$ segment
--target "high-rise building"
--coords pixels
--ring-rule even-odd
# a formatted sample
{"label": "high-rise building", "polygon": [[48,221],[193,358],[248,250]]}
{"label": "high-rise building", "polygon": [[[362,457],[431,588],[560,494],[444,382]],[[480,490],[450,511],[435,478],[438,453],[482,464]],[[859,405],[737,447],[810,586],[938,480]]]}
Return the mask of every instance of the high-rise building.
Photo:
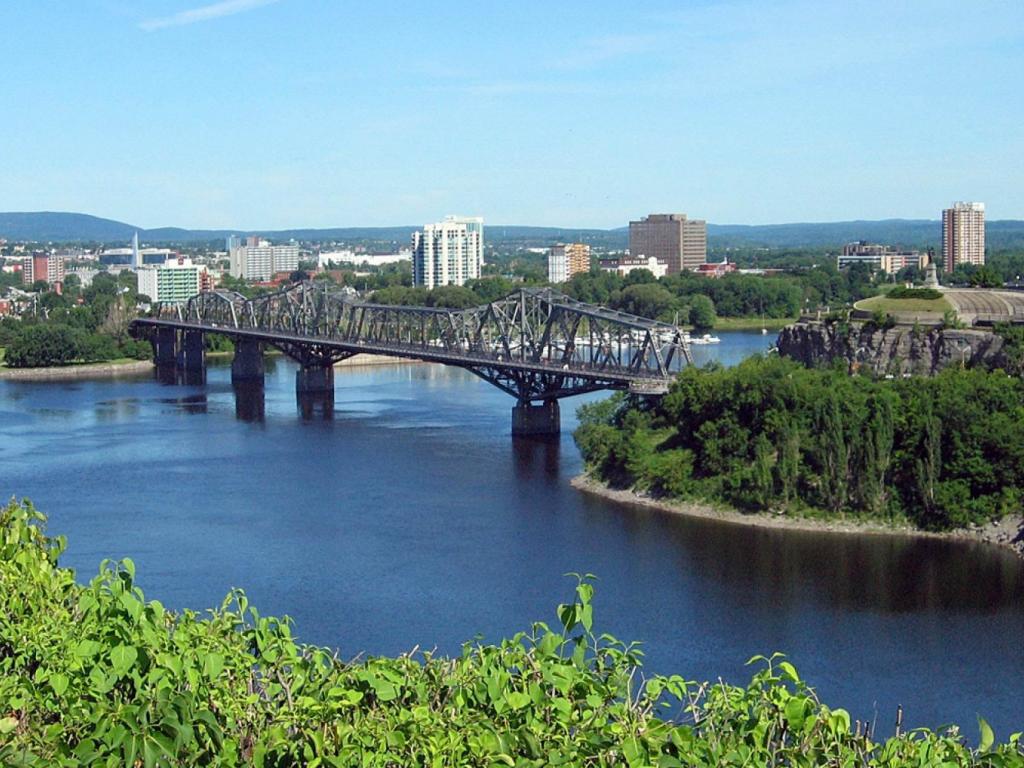
{"label": "high-rise building", "polygon": [[641,220],[629,222],[631,258],[653,257],[666,266],[668,275],[685,270],[692,270],[706,262],[707,250],[706,221],[690,219],[684,214],[652,214]]}
{"label": "high-rise building", "polygon": [[548,254],[548,280],[552,283],[561,283],[570,279],[576,274],[590,272],[590,246],[584,243],[557,244],[550,248]]}
{"label": "high-rise building", "polygon": [[36,251],[31,256],[22,258],[22,283],[28,285],[40,280],[46,281],[50,285],[63,281],[65,272],[64,262],[63,258],[57,255],[43,251]]}
{"label": "high-rise building", "polygon": [[226,244],[226,250],[230,255],[230,252],[241,245],[241,239],[239,235],[232,234],[226,237],[225,246]]}
{"label": "high-rise building", "polygon": [[270,281],[275,273],[292,272],[298,269],[299,259],[299,245],[272,245],[267,241],[251,236],[247,241],[247,245],[234,247],[229,254],[230,274],[234,277],[263,282]]}
{"label": "high-rise building", "polygon": [[183,257],[169,259],[162,265],[148,265],[140,267],[137,272],[138,278],[138,292],[149,297],[154,301],[169,303],[177,303],[184,302],[204,289],[210,287],[206,266],[194,265],[190,259]]}
{"label": "high-rise building", "polygon": [[942,245],[944,269],[947,273],[953,271],[958,264],[968,264],[983,265],[985,261],[985,240],[984,203],[972,202],[956,202],[949,208],[942,211]]}
{"label": "high-rise building", "polygon": [[483,217],[447,216],[444,221],[424,226],[423,231],[412,233],[412,250],[414,281],[415,285],[430,288],[446,285],[463,285],[467,280],[479,278],[484,261],[483,252]]}

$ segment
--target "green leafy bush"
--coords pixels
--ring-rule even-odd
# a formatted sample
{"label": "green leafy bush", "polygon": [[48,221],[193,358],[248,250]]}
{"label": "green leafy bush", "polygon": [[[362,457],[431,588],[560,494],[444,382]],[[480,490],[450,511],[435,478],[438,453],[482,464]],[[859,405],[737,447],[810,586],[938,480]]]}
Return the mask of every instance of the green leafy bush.
{"label": "green leafy bush", "polygon": [[942,293],[937,290],[929,288],[917,288],[901,286],[897,286],[887,294],[890,299],[910,299],[933,300],[942,298]]}
{"label": "green leafy bush", "polygon": [[45,518],[27,502],[0,509],[0,765],[103,766],[249,765],[264,766],[815,766],[1024,766],[1019,733],[998,746],[983,720],[978,750],[967,747],[955,728],[941,733],[920,730],[875,742],[872,727],[852,722],[848,712],[823,705],[790,663],[778,655],[751,659],[760,667],[747,687],[692,682],[678,676],[641,676],[639,648],[595,632],[591,577],[578,577],[574,602],[559,606],[556,628],[540,623],[496,645],[468,642],[454,659],[423,652],[342,662],[332,650],[297,644],[288,620],[260,616],[239,590],[202,617],[188,610],[177,614],[142,596],[131,560],[102,564],[99,575],[84,587],[58,562],[65,541],[44,535]]}

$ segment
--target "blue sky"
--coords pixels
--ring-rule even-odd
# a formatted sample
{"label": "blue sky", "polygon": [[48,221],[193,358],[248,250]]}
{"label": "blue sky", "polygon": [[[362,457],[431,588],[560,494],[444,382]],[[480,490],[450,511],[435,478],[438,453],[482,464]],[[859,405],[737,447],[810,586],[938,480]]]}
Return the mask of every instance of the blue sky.
{"label": "blue sky", "polygon": [[451,213],[483,215],[488,223],[615,227],[651,211],[680,211],[718,223],[771,223],[868,218],[938,218],[941,208],[959,198],[987,202],[989,219],[1024,217],[1024,2],[921,1],[633,2],[348,2],[341,0],[8,0],[0,8],[4,44],[0,51],[0,210],[75,210],[144,226],[271,228],[418,224]]}

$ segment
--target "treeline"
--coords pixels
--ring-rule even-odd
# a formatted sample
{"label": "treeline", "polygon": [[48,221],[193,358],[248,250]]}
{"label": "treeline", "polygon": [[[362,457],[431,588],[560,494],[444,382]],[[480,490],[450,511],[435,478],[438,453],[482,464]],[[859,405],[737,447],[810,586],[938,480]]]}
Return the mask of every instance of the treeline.
{"label": "treeline", "polygon": [[45,518],[30,505],[11,503],[0,514],[0,765],[241,766],[649,766],[706,768],[721,766],[1024,766],[1019,734],[996,746],[992,729],[981,719],[978,749],[967,746],[957,728],[874,736],[885,726],[861,724],[845,710],[824,705],[791,663],[778,655],[751,659],[758,669],[747,687],[693,682],[679,676],[640,675],[640,648],[598,632],[594,620],[593,585],[581,577],[573,600],[558,607],[556,624],[539,623],[493,646],[475,638],[453,659],[430,651],[343,661],[330,649],[298,644],[288,620],[261,616],[237,589],[215,610],[174,612],[142,595],[132,561],[102,564],[99,575],[85,586],[59,560],[65,541],[44,535]]}
{"label": "treeline", "polygon": [[808,369],[786,359],[753,357],[733,368],[685,369],[664,399],[653,405],[632,402],[620,396],[581,408],[576,440],[591,471],[614,486],[643,488],[657,495],[724,502],[743,510],[860,517],[885,521],[908,521],[922,529],[941,530],[986,522],[1020,510],[1024,485],[1024,382],[1001,371],[948,370],[933,378],[876,380],[835,370]]}
{"label": "treeline", "polygon": [[[657,278],[647,269],[637,269],[626,275],[595,269],[552,287],[578,300],[602,305],[648,318],[711,328],[717,317],[784,318],[797,316],[803,308],[834,304],[845,304],[877,292],[871,272],[858,268],[839,272],[829,266],[819,266],[774,277],[733,274],[714,279],[687,272]],[[430,290],[405,284],[391,284],[373,291],[370,297],[372,301],[391,304],[464,308],[495,300],[524,285],[537,286],[547,284],[542,281],[514,281],[504,277],[487,277],[467,282],[465,286],[446,286]]]}
{"label": "treeline", "polygon": [[77,276],[68,276],[64,282],[62,294],[40,289],[34,310],[18,320],[7,318],[0,322],[0,347],[5,347],[4,364],[11,367],[58,366],[84,362],[102,362],[122,358],[146,359],[150,353],[149,344],[132,339],[127,332],[130,322],[137,314],[136,307],[139,301],[148,301],[148,297],[137,295],[135,275],[125,271],[119,278],[103,273],[96,275],[89,287],[81,289]]}

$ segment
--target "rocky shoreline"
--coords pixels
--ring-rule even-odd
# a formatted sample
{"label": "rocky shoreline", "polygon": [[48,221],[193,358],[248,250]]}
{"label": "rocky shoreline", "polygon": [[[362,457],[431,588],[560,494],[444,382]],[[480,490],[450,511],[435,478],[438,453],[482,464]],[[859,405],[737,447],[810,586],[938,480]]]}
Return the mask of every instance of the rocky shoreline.
{"label": "rocky shoreline", "polygon": [[150,360],[117,363],[102,363],[40,368],[0,368],[0,380],[8,380],[38,382],[67,381],[134,375],[151,371],[154,365]]}
{"label": "rocky shoreline", "polygon": [[714,520],[730,524],[786,530],[863,535],[895,535],[975,541],[1010,549],[1020,558],[1024,560],[1024,515],[1010,516],[990,525],[944,532],[923,531],[909,526],[889,526],[881,524],[849,520],[823,520],[811,518],[800,518],[762,513],[744,513],[732,508],[697,502],[654,498],[644,493],[630,489],[615,489],[587,474],[581,474],[569,482],[577,490],[619,503],[638,506],[673,514]]}

